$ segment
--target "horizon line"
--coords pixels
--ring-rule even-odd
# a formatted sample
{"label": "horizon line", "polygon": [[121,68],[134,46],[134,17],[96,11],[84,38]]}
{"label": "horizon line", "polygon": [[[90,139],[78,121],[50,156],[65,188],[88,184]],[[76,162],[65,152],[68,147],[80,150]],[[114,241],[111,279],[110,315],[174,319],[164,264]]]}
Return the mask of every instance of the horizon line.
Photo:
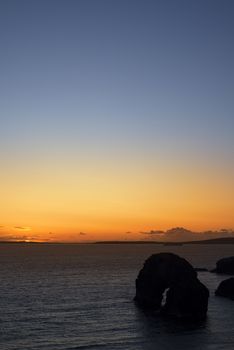
{"label": "horizon line", "polygon": [[218,242],[225,242],[230,241],[234,243],[234,237],[217,237],[219,238],[204,239],[200,240],[178,241],[169,241],[139,240],[110,240],[90,241],[82,242],[74,241],[70,242],[54,241],[55,242],[49,241],[29,241],[25,240],[17,241],[6,240],[0,241],[0,244],[51,244],[66,244],[64,245],[73,244],[153,244],[166,245],[170,245],[191,244],[197,244],[207,242],[207,243]]}

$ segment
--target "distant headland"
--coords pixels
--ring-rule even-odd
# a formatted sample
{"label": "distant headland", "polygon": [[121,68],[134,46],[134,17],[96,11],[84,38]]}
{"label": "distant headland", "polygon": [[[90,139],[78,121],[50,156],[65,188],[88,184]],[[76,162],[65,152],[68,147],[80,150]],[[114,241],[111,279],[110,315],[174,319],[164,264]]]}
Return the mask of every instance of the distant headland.
{"label": "distant headland", "polygon": [[202,240],[186,241],[174,242],[176,241],[171,242],[167,241],[99,241],[93,243],[95,244],[150,244],[167,245],[165,246],[172,245],[177,246],[185,244],[234,244],[234,237],[224,237],[222,238],[208,239]]}

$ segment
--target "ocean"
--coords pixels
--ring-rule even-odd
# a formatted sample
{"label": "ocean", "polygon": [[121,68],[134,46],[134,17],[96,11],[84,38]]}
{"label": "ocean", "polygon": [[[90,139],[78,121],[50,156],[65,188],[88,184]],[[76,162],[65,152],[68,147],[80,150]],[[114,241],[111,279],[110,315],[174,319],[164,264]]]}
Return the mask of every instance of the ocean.
{"label": "ocean", "polygon": [[135,279],[146,258],[156,252],[173,252],[185,258],[195,267],[214,268],[217,260],[223,257],[234,255],[234,245],[197,245],[167,246],[147,244],[142,245],[134,244],[118,245],[114,244],[98,245],[91,244],[83,245],[67,244],[0,244],[0,350],[7,350],[107,350],[161,350],[192,349],[227,350],[234,349],[234,301],[214,296],[214,291],[220,282],[227,277],[207,272],[198,272],[199,279],[210,289],[209,306],[207,320],[199,324],[176,322],[170,319],[163,319],[151,313],[140,310],[133,302],[135,291]]}

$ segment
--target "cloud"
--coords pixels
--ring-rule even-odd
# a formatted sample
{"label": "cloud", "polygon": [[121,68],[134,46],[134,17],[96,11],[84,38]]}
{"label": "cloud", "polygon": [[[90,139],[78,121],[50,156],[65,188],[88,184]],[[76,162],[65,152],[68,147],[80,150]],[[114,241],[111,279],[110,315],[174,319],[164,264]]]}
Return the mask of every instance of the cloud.
{"label": "cloud", "polygon": [[166,231],[165,233],[166,235],[185,234],[192,234],[193,232],[185,228],[181,227],[174,227],[176,228],[172,228]]}
{"label": "cloud", "polygon": [[13,236],[7,235],[1,235],[0,237],[0,241],[6,241],[13,240],[12,237]]}
{"label": "cloud", "polygon": [[156,239],[160,241],[181,241],[200,240],[216,238],[227,237],[234,237],[234,230],[232,229],[222,229],[215,231],[210,230],[208,231],[195,232],[185,228],[181,227],[175,227],[165,231],[157,230],[153,230],[142,232],[139,233],[144,234],[153,237],[157,237]]}
{"label": "cloud", "polygon": [[31,229],[31,227],[25,226],[14,226],[15,231],[16,230],[25,231],[30,231]]}
{"label": "cloud", "polygon": [[84,232],[80,232],[79,235],[86,235],[86,233]]}
{"label": "cloud", "polygon": [[157,238],[164,240],[187,240],[191,238],[194,239],[194,235],[195,233],[185,228],[181,227],[175,227],[165,231],[161,230],[152,230],[140,233],[145,234],[151,236],[157,236]]}
{"label": "cloud", "polygon": [[150,231],[140,232],[141,234],[152,235],[163,235],[166,233],[164,231],[158,230],[152,230]]}
{"label": "cloud", "polygon": [[[30,238],[28,236],[24,235],[16,235],[18,236],[10,235],[1,235],[0,237],[0,241],[24,241],[29,239]],[[30,239],[33,239],[32,236]]]}
{"label": "cloud", "polygon": [[202,232],[203,236],[208,239],[212,238],[227,237],[233,237],[234,235],[234,230],[232,229],[219,229],[221,230],[213,231],[211,230]]}

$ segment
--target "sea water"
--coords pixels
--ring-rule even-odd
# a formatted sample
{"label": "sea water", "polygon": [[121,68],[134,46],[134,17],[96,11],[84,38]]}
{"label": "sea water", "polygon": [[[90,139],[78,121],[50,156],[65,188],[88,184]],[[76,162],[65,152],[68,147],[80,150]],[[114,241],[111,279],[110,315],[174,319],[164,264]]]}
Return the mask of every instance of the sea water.
{"label": "sea water", "polygon": [[177,322],[167,319],[163,319],[152,313],[147,313],[137,308],[133,301],[135,290],[135,279],[145,259],[154,253],[165,252],[173,252],[185,258],[196,267],[214,268],[217,260],[222,257],[234,255],[234,245],[191,245],[175,246],[127,244],[123,245],[112,244],[102,245],[89,244],[85,245],[39,244],[0,244],[0,350],[72,350],[76,349],[95,350],[143,350],[192,349],[227,350],[234,349],[234,301],[214,296],[214,292],[220,282],[227,277],[208,272],[198,272],[199,279],[210,289],[209,309],[206,321],[198,324]]}

